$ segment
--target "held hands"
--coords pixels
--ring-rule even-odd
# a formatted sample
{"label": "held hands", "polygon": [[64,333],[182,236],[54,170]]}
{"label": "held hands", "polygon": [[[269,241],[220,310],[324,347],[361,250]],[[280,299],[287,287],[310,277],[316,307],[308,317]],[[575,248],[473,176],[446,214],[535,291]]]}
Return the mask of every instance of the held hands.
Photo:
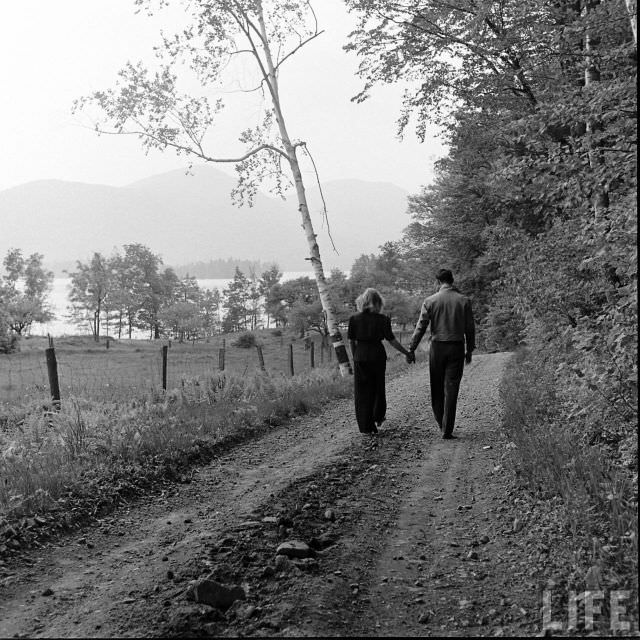
{"label": "held hands", "polygon": [[465,357],[465,362],[466,364],[470,364],[472,360],[472,352],[466,352]]}

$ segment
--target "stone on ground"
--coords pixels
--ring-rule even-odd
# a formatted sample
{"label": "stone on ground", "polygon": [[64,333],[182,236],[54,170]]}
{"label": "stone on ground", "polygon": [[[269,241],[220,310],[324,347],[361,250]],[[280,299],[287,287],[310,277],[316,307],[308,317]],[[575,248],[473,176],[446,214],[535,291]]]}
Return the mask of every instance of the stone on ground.
{"label": "stone on ground", "polygon": [[187,597],[198,603],[206,604],[224,610],[228,609],[236,600],[243,600],[247,597],[243,588],[236,585],[230,586],[224,585],[209,577],[199,581],[192,585],[187,593]]}

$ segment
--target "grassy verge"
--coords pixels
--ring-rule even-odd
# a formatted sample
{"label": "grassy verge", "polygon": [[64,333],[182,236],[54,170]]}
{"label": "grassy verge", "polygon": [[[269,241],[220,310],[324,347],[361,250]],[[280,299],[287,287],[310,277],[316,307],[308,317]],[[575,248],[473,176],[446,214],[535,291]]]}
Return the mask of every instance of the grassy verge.
{"label": "grassy verge", "polygon": [[503,381],[501,390],[505,406],[504,429],[516,446],[513,459],[516,474],[536,497],[552,501],[560,500],[567,537],[558,543],[565,545],[573,563],[573,575],[567,579],[567,589],[579,592],[595,588],[631,591],[637,616],[638,529],[637,467],[628,460],[622,460],[611,447],[590,443],[575,413],[575,398],[566,402],[573,390],[557,383],[555,359],[538,352],[520,351],[513,359]]}
{"label": "grassy verge", "polygon": [[[210,461],[228,447],[284,423],[293,416],[312,412],[334,400],[352,396],[352,380],[341,378],[333,366],[315,369],[293,377],[256,372],[246,376],[220,375],[189,379],[165,394],[151,393],[123,403],[108,403],[69,398],[58,413],[45,412],[39,403],[6,410],[0,424],[0,556],[16,551],[56,529],[68,528],[111,509],[121,502],[146,492],[165,481],[188,480],[190,466]],[[393,376],[407,367],[397,359],[390,362],[389,375]]]}

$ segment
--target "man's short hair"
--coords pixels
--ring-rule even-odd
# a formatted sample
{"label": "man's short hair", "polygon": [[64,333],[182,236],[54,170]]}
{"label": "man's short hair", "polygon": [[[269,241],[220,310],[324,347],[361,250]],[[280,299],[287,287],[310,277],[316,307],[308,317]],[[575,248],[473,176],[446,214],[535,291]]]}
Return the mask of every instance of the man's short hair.
{"label": "man's short hair", "polygon": [[451,270],[447,269],[441,269],[436,273],[436,278],[439,282],[449,284],[453,284],[454,280]]}

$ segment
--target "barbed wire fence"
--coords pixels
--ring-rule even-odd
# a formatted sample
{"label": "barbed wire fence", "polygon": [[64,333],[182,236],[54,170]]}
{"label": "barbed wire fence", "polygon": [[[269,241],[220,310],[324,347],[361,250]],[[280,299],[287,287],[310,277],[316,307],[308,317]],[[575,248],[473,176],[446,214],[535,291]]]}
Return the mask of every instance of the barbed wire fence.
{"label": "barbed wire fence", "polygon": [[47,349],[3,355],[0,359],[0,402],[11,405],[41,403],[45,408],[70,397],[109,402],[129,401],[146,395],[180,388],[206,378],[223,374],[245,376],[261,370],[274,375],[297,375],[318,367],[336,366],[332,347],[316,338],[292,341],[285,339],[243,348],[227,344],[227,339],[221,338],[207,342],[151,344],[147,343],[135,348],[109,340],[105,343],[80,349],[64,346],[54,347],[52,339]]}

